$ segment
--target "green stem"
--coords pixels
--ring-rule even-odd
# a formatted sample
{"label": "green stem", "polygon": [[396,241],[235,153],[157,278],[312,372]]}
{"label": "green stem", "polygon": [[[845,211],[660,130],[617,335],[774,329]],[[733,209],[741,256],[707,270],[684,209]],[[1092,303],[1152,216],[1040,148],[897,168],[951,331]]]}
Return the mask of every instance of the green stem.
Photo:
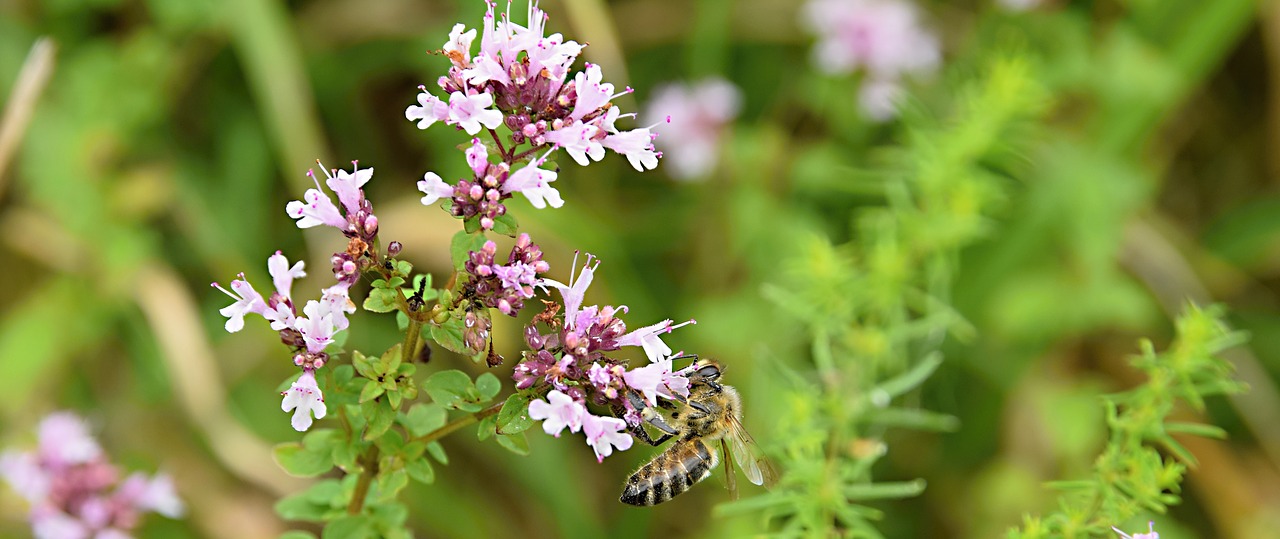
{"label": "green stem", "polygon": [[430,443],[450,434],[464,427],[475,423],[485,418],[498,413],[506,401],[495,404],[476,413],[461,417],[454,420],[434,431],[414,439],[414,441],[420,441],[424,443]]}
{"label": "green stem", "polygon": [[423,323],[413,316],[409,315],[409,324],[406,330],[406,334],[403,349],[402,347],[401,358],[402,363],[410,363],[416,356],[419,343],[421,330]]}
{"label": "green stem", "polygon": [[351,515],[356,515],[360,514],[363,508],[364,502],[373,479],[378,474],[379,470],[378,462],[379,458],[379,451],[377,445],[371,445],[369,449],[360,459],[363,469],[361,474],[357,481],[353,495],[346,512]]}

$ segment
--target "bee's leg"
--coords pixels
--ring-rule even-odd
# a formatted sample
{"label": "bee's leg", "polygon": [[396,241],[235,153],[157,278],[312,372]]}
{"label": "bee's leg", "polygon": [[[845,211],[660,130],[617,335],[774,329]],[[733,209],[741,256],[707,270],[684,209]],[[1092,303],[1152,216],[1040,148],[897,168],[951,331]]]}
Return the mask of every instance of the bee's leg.
{"label": "bee's leg", "polygon": [[709,414],[713,411],[707,406],[704,403],[692,401],[688,401],[687,404],[691,407],[705,415]]}
{"label": "bee's leg", "polygon": [[635,437],[652,446],[660,445],[666,438],[665,436],[659,440],[653,440],[641,423],[640,425],[628,425],[628,429]]}
{"label": "bee's leg", "polygon": [[667,358],[672,361],[687,359],[692,359],[696,362],[700,357],[696,354],[683,354],[678,356]]}

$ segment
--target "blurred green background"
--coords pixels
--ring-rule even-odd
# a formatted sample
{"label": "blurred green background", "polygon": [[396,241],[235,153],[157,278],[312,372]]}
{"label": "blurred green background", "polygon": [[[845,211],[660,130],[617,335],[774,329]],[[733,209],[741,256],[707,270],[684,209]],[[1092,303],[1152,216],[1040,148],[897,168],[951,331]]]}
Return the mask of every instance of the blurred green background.
{"label": "blurred green background", "polygon": [[[669,336],[671,347],[721,359],[744,394],[747,424],[765,449],[777,447],[786,405],[773,364],[809,369],[808,333],[763,291],[826,269],[803,246],[824,237],[860,259],[858,218],[894,203],[885,187],[941,139],[961,148],[985,180],[917,191],[961,213],[979,207],[961,232],[945,226],[930,238],[955,252],[944,269],[955,315],[941,368],[908,402],[960,419],[954,433],[887,432],[877,478],[929,481],[920,497],[876,504],[887,537],[991,537],[1056,503],[1044,481],[1085,475],[1106,436],[1098,394],[1142,382],[1125,361],[1142,335],[1164,347],[1183,301],[1222,302],[1252,341],[1227,354],[1251,392],[1211,402],[1200,418],[1228,429],[1228,441],[1185,440],[1201,463],[1187,478],[1183,503],[1157,522],[1162,537],[1261,537],[1280,520],[1280,85],[1280,5],[1271,2],[1175,0],[1054,2],[1020,13],[991,2],[921,2],[925,23],[940,36],[944,62],[935,77],[914,81],[901,121],[870,123],[857,110],[858,77],[819,76],[809,61],[814,38],[799,25],[800,2],[781,0],[544,0],[552,31],[589,44],[582,58],[603,65],[605,80],[637,89],[616,102],[634,112],[660,83],[721,75],[743,91],[743,111],[725,133],[719,168],[702,181],[676,182],[659,170],[639,175],[617,155],[585,168],[560,158],[563,209],[532,210],[522,198],[510,204],[563,281],[576,249],[604,259],[588,302],[628,305],[634,328],[667,318],[700,322]],[[217,311],[228,299],[207,285],[245,272],[252,282],[266,283],[265,258],[276,250],[307,261],[311,275],[294,290],[314,290],[328,281],[327,256],[346,242],[325,230],[299,231],[283,209],[310,185],[304,173],[318,159],[335,168],[356,159],[377,171],[367,190],[381,221],[382,240],[399,240],[418,269],[448,277],[448,242],[459,222],[419,203],[414,183],[429,169],[448,179],[463,176],[462,135],[440,125],[422,132],[402,117],[419,84],[432,84],[448,63],[434,54],[455,22],[479,26],[483,2],[387,0],[0,0],[0,95],[7,107],[0,140],[0,445],[26,448],[38,418],[55,409],[74,409],[91,419],[108,453],[128,468],[171,472],[190,511],[185,521],[150,518],[143,537],[273,537],[289,528],[271,510],[275,499],[305,487],[271,462],[270,444],[299,438],[279,408],[278,383],[297,369],[265,323],[228,336]],[[654,451],[640,446],[598,465],[580,439],[544,437],[534,430],[530,457],[516,457],[463,431],[444,440],[451,461],[434,485],[409,487],[410,524],[418,537],[601,537],[740,536],[758,530],[758,519],[712,517],[712,507],[728,497],[712,480],[668,505],[638,510],[616,502],[623,479]],[[961,88],[982,83],[999,57],[1027,65],[1042,105],[985,140],[963,130],[985,118]],[[373,353],[395,342],[394,320],[360,312],[347,345]],[[25,503],[5,488],[0,491],[0,536],[26,536]],[[497,317],[494,343],[507,358],[518,357],[520,321]],[[22,92],[23,63],[48,68],[48,83]],[[426,370],[484,368],[440,351]],[[47,55],[28,54],[39,38],[48,37]],[[509,381],[511,359],[495,373]]]}

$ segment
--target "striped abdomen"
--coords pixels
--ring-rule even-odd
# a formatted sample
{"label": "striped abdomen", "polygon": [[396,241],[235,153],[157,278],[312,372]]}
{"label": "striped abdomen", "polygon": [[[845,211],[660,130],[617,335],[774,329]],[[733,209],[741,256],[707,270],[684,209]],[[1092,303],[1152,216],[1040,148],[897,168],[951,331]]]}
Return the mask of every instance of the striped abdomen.
{"label": "striped abdomen", "polygon": [[624,503],[639,506],[652,506],[669,500],[711,475],[711,471],[718,463],[718,455],[709,448],[700,438],[680,440],[642,467],[628,479],[620,500]]}

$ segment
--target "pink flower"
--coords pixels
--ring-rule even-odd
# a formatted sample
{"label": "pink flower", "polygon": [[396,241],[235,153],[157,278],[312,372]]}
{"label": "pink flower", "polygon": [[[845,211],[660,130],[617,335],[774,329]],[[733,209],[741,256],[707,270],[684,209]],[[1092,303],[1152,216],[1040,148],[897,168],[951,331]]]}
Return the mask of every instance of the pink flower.
{"label": "pink flower", "polygon": [[642,394],[649,405],[656,405],[656,396],[660,395],[668,399],[675,399],[677,395],[687,398],[689,382],[686,377],[672,372],[672,360],[659,360],[644,367],[633,369],[624,373],[623,377],[628,387],[634,389]]}
{"label": "pink flower", "polygon": [[940,62],[941,56],[939,39],[922,26],[916,6],[904,0],[810,0],[802,12],[803,22],[819,36],[813,51],[813,62],[819,69],[834,75],[847,74],[860,69],[865,71],[868,80],[864,84],[872,83],[879,85],[863,89],[859,101],[870,119],[879,120],[890,118],[899,90],[896,86],[905,76],[931,74]]}
{"label": "pink flower", "polygon": [[653,143],[654,136],[649,128],[639,128],[622,132],[615,132],[608,135],[601,141],[601,145],[627,157],[630,164],[639,172],[656,168],[660,154],[655,151]]}
{"label": "pink flower", "polygon": [[269,298],[267,308],[260,314],[270,322],[272,329],[278,331],[293,326],[295,315],[291,297],[291,287],[294,279],[306,276],[304,262],[299,261],[290,267],[287,258],[278,250],[273,256],[268,258],[268,270],[273,279],[277,292]]}
{"label": "pink flower", "polygon": [[335,331],[341,331],[349,328],[349,322],[346,315],[356,312],[356,306],[349,296],[349,283],[339,282],[333,286],[322,290],[321,302],[321,308],[331,314]]}
{"label": "pink flower", "polygon": [[502,124],[502,113],[496,110],[489,109],[493,104],[493,96],[486,93],[467,95],[460,92],[454,92],[449,96],[448,119],[447,123],[460,125],[469,135],[474,135],[480,131],[481,125],[489,129],[494,129]]}
{"label": "pink flower", "polygon": [[102,457],[103,453],[99,445],[91,435],[85,421],[75,414],[68,412],[58,412],[45,417],[39,425],[39,452],[45,462],[63,466],[82,464]]}
{"label": "pink flower", "polygon": [[422,205],[430,205],[441,199],[446,199],[451,198],[454,192],[454,187],[443,181],[440,176],[433,172],[429,172],[424,175],[424,179],[417,183],[418,189],[426,195],[421,198]]}
{"label": "pink flower", "polygon": [[573,110],[570,115],[571,119],[580,121],[585,115],[598,109],[612,99],[614,92],[614,85],[602,82],[602,73],[599,65],[587,63],[584,71],[577,74],[575,78],[575,87],[577,95]]}
{"label": "pink flower", "polygon": [[[556,288],[560,291],[565,309],[564,315],[567,326],[571,329],[576,329],[575,325],[585,296],[585,292],[592,282],[595,270],[601,262],[597,259],[592,265],[593,255],[587,254],[587,260],[579,274],[575,277],[571,269],[570,283],[566,285],[550,279],[543,279],[544,285]],[[576,255],[574,265],[576,269]]]}
{"label": "pink flower", "polygon": [[621,346],[641,346],[651,362],[656,362],[666,358],[672,354],[672,349],[661,340],[660,335],[664,333],[669,333],[675,329],[691,324],[697,324],[694,319],[674,326],[671,320],[667,319],[659,323],[637,329],[617,339],[617,344]]}
{"label": "pink flower", "polygon": [[632,446],[633,441],[630,435],[620,432],[627,427],[624,420],[612,417],[603,417],[586,414],[583,420],[583,431],[587,438],[587,443],[592,446],[597,456],[598,462],[602,462],[603,458],[612,454],[614,446],[620,451],[628,449]]}
{"label": "pink flower", "polygon": [[155,512],[171,518],[180,518],[184,512],[184,506],[181,500],[177,496],[172,479],[166,474],[159,474],[149,477],[141,473],[135,473],[130,475],[118,489],[116,494],[117,500],[129,502],[141,509]]}
{"label": "pink flower", "polygon": [[[314,354],[322,352],[332,342],[334,334],[338,331],[335,313],[333,307],[337,302],[326,304],[311,299],[304,309],[305,317],[298,317],[295,322],[295,327],[303,336],[308,351]],[[338,313],[344,312],[339,308]]]}
{"label": "pink flower", "polygon": [[470,51],[473,41],[476,36],[476,29],[466,30],[464,24],[459,23],[454,25],[449,35],[449,42],[445,43],[442,49],[446,55],[453,61],[454,65],[460,68],[466,68],[470,61]]}
{"label": "pink flower", "polygon": [[655,90],[653,98],[649,101],[642,116],[645,122],[659,124],[668,118],[667,123],[656,128],[662,135],[654,142],[668,160],[670,176],[677,179],[691,179],[705,177],[711,173],[718,159],[720,140],[727,124],[736,117],[741,107],[741,92],[731,83],[721,78],[712,78],[696,83],[677,83],[665,85]]}
{"label": "pink flower", "polygon": [[556,181],[557,172],[539,168],[542,163],[540,159],[537,163],[531,163],[511,174],[502,186],[502,191],[507,194],[518,192],[524,195],[535,208],[543,209],[549,205],[554,208],[560,208],[563,204],[563,200],[556,189],[550,186],[550,182]]}
{"label": "pink flower", "polygon": [[108,461],[106,455],[90,434],[84,420],[71,413],[59,412],[47,417],[40,423],[38,449],[32,453],[6,452],[0,456],[0,475],[31,503],[29,518],[34,536],[38,538],[77,538],[112,539],[127,538],[143,512],[154,511],[173,517],[181,515],[183,503],[176,497],[171,480],[161,474],[149,480],[145,474],[135,473],[121,484],[119,470]]}
{"label": "pink flower", "polygon": [[343,217],[338,208],[319,188],[318,183],[316,188],[307,190],[304,195],[304,201],[291,201],[286,206],[286,210],[289,216],[297,220],[297,228],[309,228],[321,225],[332,226],[341,230],[345,230],[348,224],[347,219]]}
{"label": "pink flower", "polygon": [[418,106],[408,106],[405,112],[405,118],[411,121],[417,120],[417,127],[424,130],[438,121],[446,121],[449,117],[449,105],[426,91],[425,87],[419,87],[422,91],[417,96]]}
{"label": "pink flower", "polygon": [[819,40],[813,51],[815,66],[831,74],[845,74],[864,67],[871,76],[879,78],[895,78],[903,74],[925,72],[935,69],[940,59],[939,40],[921,26],[917,9],[913,4],[903,0],[810,0],[802,12],[803,22],[818,35]]}
{"label": "pink flower", "polygon": [[895,80],[877,79],[868,79],[863,82],[859,90],[858,103],[863,112],[871,120],[881,122],[891,119],[896,115],[900,102],[904,96],[904,90],[901,84]]}
{"label": "pink flower", "polygon": [[477,178],[483,178],[489,166],[488,157],[488,151],[484,144],[481,143],[480,139],[476,138],[472,140],[472,146],[465,151],[465,155],[468,163]]}
{"label": "pink flower", "polygon": [[578,432],[581,428],[584,417],[591,417],[585,407],[568,395],[558,390],[551,390],[547,396],[547,401],[535,400],[530,402],[528,412],[530,418],[543,421],[543,430],[548,434],[559,437],[562,430],[567,427],[573,432]]}
{"label": "pink flower", "polygon": [[268,270],[272,278],[278,294],[287,299],[291,299],[291,287],[294,280],[306,276],[304,269],[306,264],[302,261],[298,261],[290,267],[287,259],[278,249],[275,254],[268,258]]}
{"label": "pink flower", "polygon": [[591,160],[600,161],[604,156],[604,146],[595,139],[600,130],[598,127],[578,121],[560,129],[546,133],[546,140],[562,148],[580,165],[585,166],[590,163],[588,156]]}
{"label": "pink flower", "polygon": [[322,393],[315,379],[314,370],[304,369],[303,373],[283,395],[281,409],[286,412],[294,411],[291,424],[298,432],[307,431],[313,422],[312,415],[317,419],[323,418],[327,412]]}
{"label": "pink flower", "polygon": [[360,204],[363,197],[362,187],[372,178],[373,168],[359,169],[353,165],[354,172],[350,173],[340,169],[336,170],[336,174],[332,173],[321,164],[321,168],[326,172],[326,185],[338,195],[340,201],[346,209],[348,215],[354,214],[360,210]]}
{"label": "pink flower", "polygon": [[219,310],[220,314],[228,318],[224,328],[231,333],[240,331],[244,325],[244,315],[251,313],[264,314],[267,308],[266,302],[262,298],[244,278],[241,272],[240,278],[231,282],[231,291],[223,288],[216,282],[211,285],[236,300],[233,304]]}

